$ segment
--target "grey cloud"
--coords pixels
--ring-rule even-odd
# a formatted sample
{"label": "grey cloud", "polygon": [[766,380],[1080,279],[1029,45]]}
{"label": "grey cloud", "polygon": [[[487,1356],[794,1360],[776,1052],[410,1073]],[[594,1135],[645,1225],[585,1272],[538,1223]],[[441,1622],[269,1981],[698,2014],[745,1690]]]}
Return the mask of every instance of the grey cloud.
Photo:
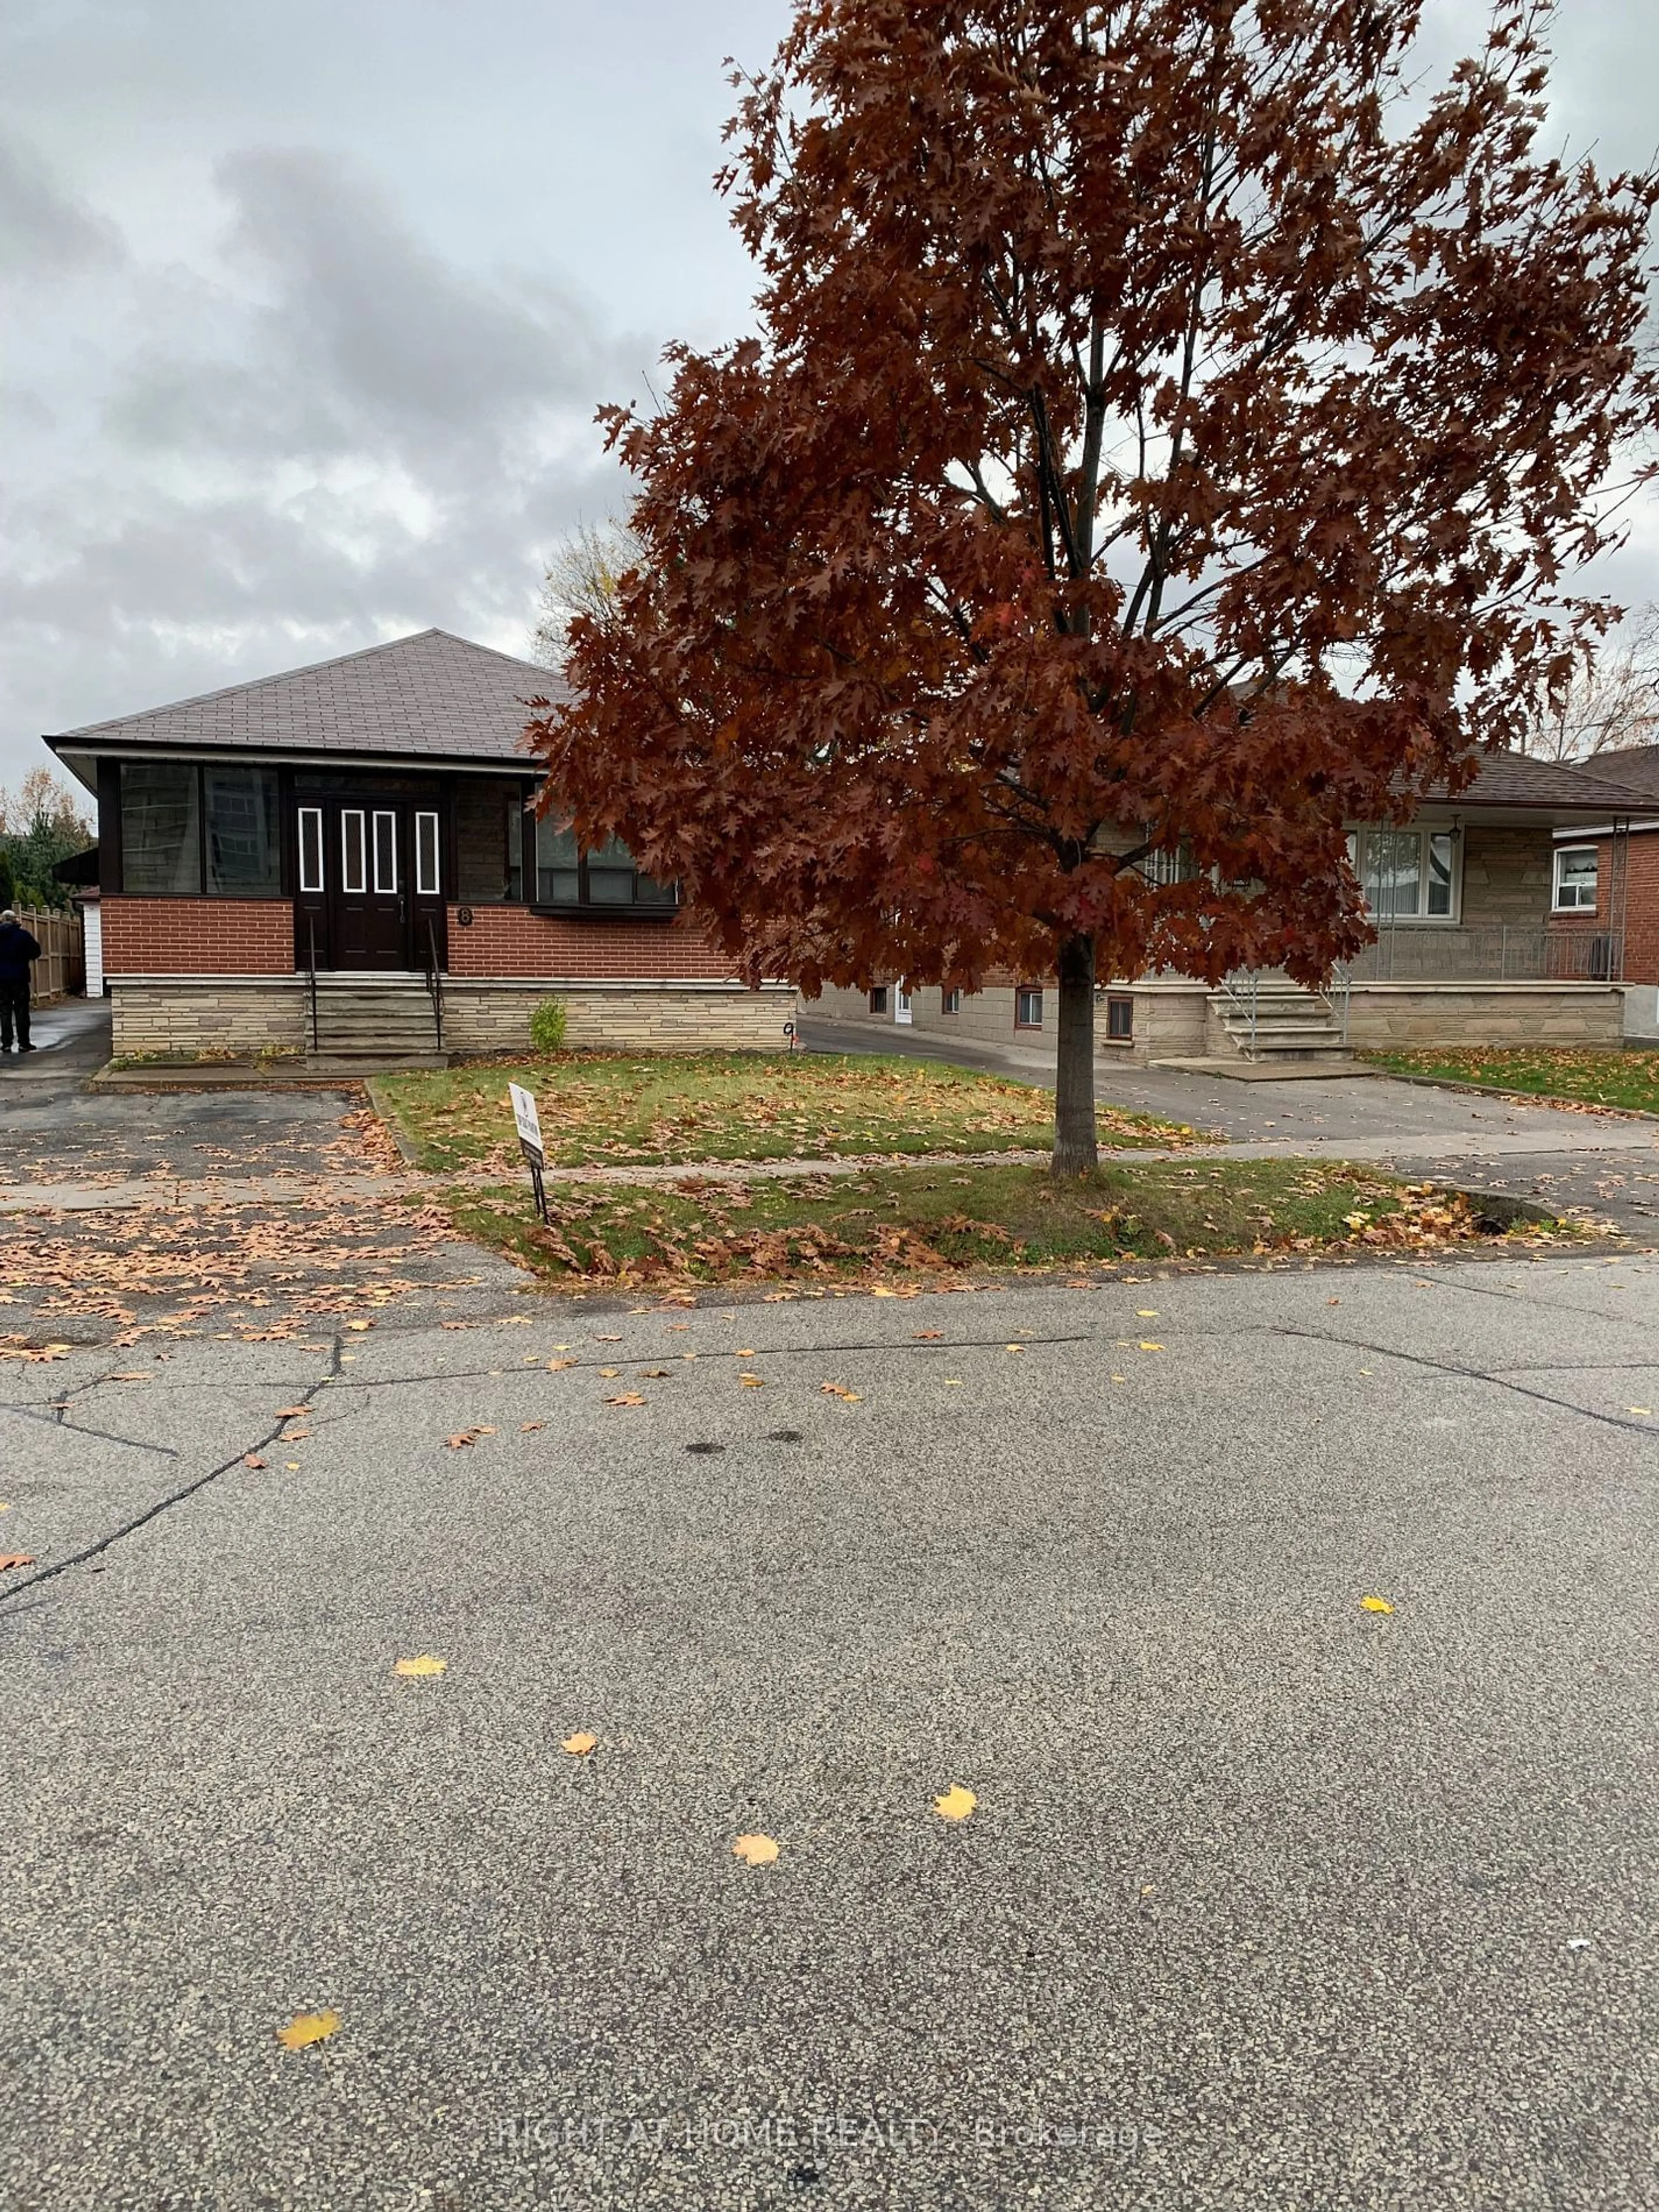
{"label": "grey cloud", "polygon": [[296,368],[323,374],[344,399],[410,421],[453,426],[514,404],[568,401],[589,391],[602,354],[587,315],[544,283],[536,295],[453,267],[423,244],[372,183],[340,159],[304,150],[245,153],[219,165],[218,181],[237,205],[239,245],[278,286],[264,331],[276,347],[293,350]]}
{"label": "grey cloud", "polygon": [[63,190],[43,162],[19,143],[0,140],[0,277],[26,275],[33,278],[113,268],[125,258],[121,236],[117,228]]}

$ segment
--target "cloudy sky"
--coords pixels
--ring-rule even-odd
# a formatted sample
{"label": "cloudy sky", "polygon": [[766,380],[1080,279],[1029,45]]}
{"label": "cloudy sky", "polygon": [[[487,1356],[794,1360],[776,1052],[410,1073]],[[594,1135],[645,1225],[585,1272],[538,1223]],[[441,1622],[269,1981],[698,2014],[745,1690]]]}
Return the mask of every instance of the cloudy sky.
{"label": "cloudy sky", "polygon": [[[641,396],[671,337],[711,343],[743,326],[750,278],[710,185],[731,96],[721,59],[765,60],[787,21],[786,0],[5,0],[0,34],[0,781],[42,757],[36,736],[437,625],[515,652],[528,641],[542,551],[574,524],[619,510],[623,497],[592,422],[600,400]],[[1571,30],[1557,75],[1561,135],[1608,162],[1645,161],[1659,127],[1659,33],[1643,0],[1567,0]],[[1659,504],[1611,580],[1631,599],[1659,597]],[[1437,43],[1479,27],[1482,0],[1431,0]]]}

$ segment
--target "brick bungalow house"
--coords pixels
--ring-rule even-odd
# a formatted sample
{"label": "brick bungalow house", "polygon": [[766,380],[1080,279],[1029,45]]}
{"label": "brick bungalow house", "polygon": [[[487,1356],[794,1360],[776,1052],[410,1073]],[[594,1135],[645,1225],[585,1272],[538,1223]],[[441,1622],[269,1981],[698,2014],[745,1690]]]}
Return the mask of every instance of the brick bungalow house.
{"label": "brick bungalow house", "polygon": [[1611,807],[1591,824],[1559,826],[1554,833],[1552,886],[1553,921],[1562,933],[1578,934],[1617,931],[1623,943],[1623,974],[1630,985],[1640,988],[1646,1030],[1659,1026],[1659,745],[1610,750],[1593,757],[1581,773],[1598,782],[1615,783],[1637,803],[1623,823]]}
{"label": "brick bungalow house", "polygon": [[[1659,983],[1659,747],[1648,755],[1648,795],[1606,755],[1590,770],[1510,755],[1486,759],[1473,787],[1454,798],[1432,794],[1409,826],[1353,824],[1349,845],[1376,924],[1377,939],[1320,994],[1306,993],[1281,975],[1231,976],[1216,989],[1184,977],[1156,974],[1103,982],[1097,994],[1097,1044],[1101,1058],[1140,1064],[1161,1060],[1343,1057],[1352,1048],[1456,1042],[1616,1044],[1625,1034],[1651,1031],[1655,993],[1631,990],[1631,977]],[[975,994],[909,988],[895,977],[865,993],[830,989],[806,1012],[867,1031],[896,1024],[938,1036],[994,1042],[1052,1043],[1054,1012],[1050,978],[997,978]],[[1626,959],[1626,851],[1629,849],[1629,915],[1639,968]],[[1593,904],[1563,907],[1564,883],[1578,901],[1588,880]],[[1600,855],[1600,875],[1584,875],[1591,840]],[[1638,884],[1651,879],[1651,895],[1638,909]],[[1155,866],[1178,868],[1178,855],[1156,855]],[[1650,837],[1632,835],[1644,812]]]}
{"label": "brick bungalow house", "polygon": [[532,811],[543,773],[522,744],[527,700],[557,686],[547,670],[433,629],[367,651],[46,738],[62,764],[96,796],[98,936],[117,1054],[270,1050],[323,1057],[418,1056],[522,1047],[534,1006],[551,995],[565,1002],[571,1045],[781,1048],[795,995],[786,983],[745,988],[670,885],[653,881],[620,844],[582,853],[569,833]]}

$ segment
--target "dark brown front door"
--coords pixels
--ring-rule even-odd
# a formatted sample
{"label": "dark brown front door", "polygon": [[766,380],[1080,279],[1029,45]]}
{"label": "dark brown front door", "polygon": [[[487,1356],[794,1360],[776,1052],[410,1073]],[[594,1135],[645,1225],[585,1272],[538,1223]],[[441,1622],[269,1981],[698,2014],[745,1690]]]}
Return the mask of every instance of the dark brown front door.
{"label": "dark brown front door", "polygon": [[440,813],[408,798],[329,796],[299,805],[295,828],[300,893],[296,904],[299,964],[306,967],[313,935],[319,967],[349,971],[404,971],[424,969],[435,952],[441,967],[444,958]]}

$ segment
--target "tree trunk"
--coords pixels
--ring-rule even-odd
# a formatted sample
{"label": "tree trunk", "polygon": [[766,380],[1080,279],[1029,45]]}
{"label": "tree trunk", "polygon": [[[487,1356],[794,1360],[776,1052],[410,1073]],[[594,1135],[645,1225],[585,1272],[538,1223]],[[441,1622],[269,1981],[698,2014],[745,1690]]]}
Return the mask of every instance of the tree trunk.
{"label": "tree trunk", "polygon": [[1059,951],[1059,978],[1055,1127],[1052,1171],[1054,1176],[1079,1176],[1098,1164],[1095,1106],[1094,1028],[1095,947],[1091,936],[1073,936],[1061,940]]}

